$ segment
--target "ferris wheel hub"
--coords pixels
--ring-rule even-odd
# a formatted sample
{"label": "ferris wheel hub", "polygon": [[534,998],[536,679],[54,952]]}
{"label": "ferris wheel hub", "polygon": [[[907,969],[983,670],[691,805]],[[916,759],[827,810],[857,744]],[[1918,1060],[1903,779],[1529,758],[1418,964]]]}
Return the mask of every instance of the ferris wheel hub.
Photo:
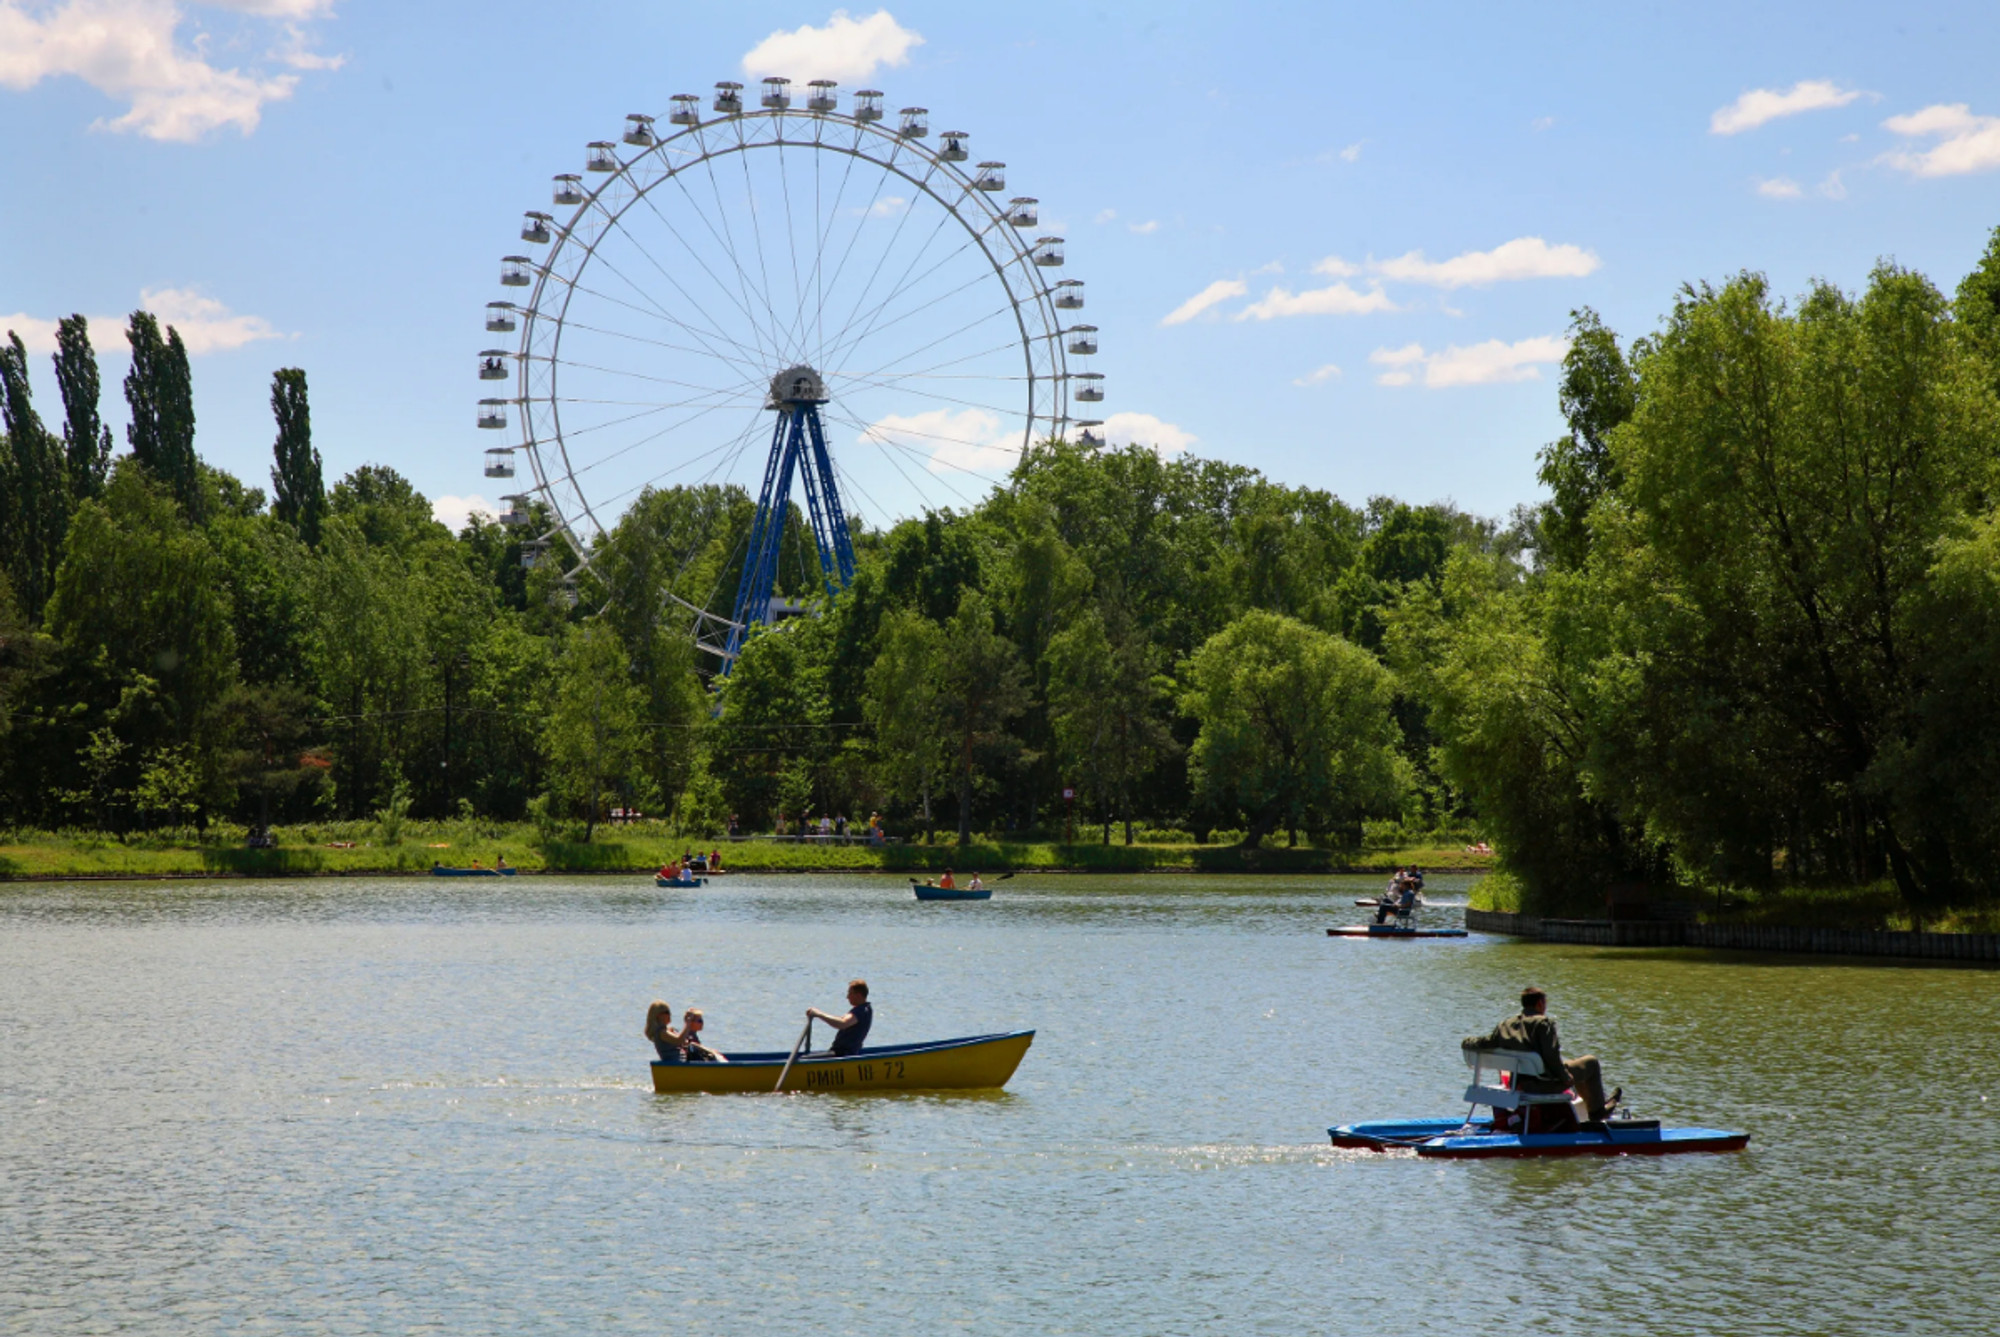
{"label": "ferris wheel hub", "polygon": [[815,405],[829,402],[822,377],[810,365],[800,364],[776,374],[771,381],[765,409],[774,410],[811,404]]}

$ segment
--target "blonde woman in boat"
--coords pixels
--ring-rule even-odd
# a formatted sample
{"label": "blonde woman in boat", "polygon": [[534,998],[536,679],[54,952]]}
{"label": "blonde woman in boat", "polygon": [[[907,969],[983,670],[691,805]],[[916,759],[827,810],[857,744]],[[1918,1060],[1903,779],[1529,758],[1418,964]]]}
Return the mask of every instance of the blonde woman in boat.
{"label": "blonde woman in boat", "polygon": [[656,1000],[649,1005],[644,1028],[644,1037],[654,1044],[661,1062],[677,1063],[685,1061],[687,1038],[671,1028],[671,1009],[665,1002]]}

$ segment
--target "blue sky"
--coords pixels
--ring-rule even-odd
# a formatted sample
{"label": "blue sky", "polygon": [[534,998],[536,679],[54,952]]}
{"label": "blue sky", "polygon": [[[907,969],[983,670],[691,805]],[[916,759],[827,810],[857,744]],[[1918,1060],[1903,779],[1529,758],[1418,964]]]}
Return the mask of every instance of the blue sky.
{"label": "blue sky", "polygon": [[[1066,237],[1065,276],[1086,279],[1112,431],[1239,462],[1358,501],[1383,493],[1499,515],[1538,496],[1533,452],[1561,430],[1553,375],[1570,309],[1588,303],[1627,339],[1654,328],[1680,284],[1759,269],[1787,294],[1820,277],[1852,289],[1886,256],[1954,287],[2000,221],[2000,6],[1965,4],[1678,4],[1649,13],[1469,4],[855,6],[844,20],[827,4],[650,5],[398,4],[317,0],[0,0],[0,128],[9,185],[0,195],[0,320],[43,344],[54,318],[73,311],[119,319],[144,300],[190,336],[203,457],[261,486],[270,469],[269,373],[303,365],[329,476],[370,461],[393,464],[448,510],[504,490],[481,476],[474,355],[492,342],[479,323],[525,209],[548,208],[551,175],[582,170],[586,142],[616,138],[626,112],[667,113],[670,96],[769,71],[879,88],[1008,164],[1009,189],[1039,197],[1043,230]],[[124,360],[104,338],[107,417],[122,425]],[[52,373],[36,358],[43,415],[60,417]]]}

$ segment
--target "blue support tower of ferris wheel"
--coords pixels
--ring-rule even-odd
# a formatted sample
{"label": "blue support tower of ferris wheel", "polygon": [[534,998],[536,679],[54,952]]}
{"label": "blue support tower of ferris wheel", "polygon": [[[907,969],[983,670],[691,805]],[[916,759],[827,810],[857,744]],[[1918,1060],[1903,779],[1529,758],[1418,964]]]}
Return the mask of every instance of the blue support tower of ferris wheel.
{"label": "blue support tower of ferris wheel", "polygon": [[728,675],[751,628],[773,622],[773,591],[795,471],[802,480],[824,586],[830,598],[845,589],[854,579],[854,561],[851,538],[835,479],[818,406],[828,401],[822,380],[811,367],[792,367],[773,378],[766,407],[777,413],[767,465],[722,658],[721,674]]}

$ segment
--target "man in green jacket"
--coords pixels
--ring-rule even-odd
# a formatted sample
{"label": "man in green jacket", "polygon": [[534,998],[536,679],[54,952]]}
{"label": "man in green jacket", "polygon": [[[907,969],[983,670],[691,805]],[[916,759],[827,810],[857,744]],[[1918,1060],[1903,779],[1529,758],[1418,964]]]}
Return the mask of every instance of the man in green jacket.
{"label": "man in green jacket", "polygon": [[1555,1019],[1547,1014],[1546,992],[1532,986],[1522,990],[1520,1014],[1504,1021],[1487,1035],[1465,1038],[1466,1047],[1535,1053],[1541,1060],[1543,1077],[1517,1076],[1518,1090],[1546,1095],[1572,1089],[1584,1102],[1588,1121],[1603,1121],[1617,1106],[1622,1095],[1622,1087],[1606,1097],[1600,1061],[1590,1055],[1564,1061]]}

